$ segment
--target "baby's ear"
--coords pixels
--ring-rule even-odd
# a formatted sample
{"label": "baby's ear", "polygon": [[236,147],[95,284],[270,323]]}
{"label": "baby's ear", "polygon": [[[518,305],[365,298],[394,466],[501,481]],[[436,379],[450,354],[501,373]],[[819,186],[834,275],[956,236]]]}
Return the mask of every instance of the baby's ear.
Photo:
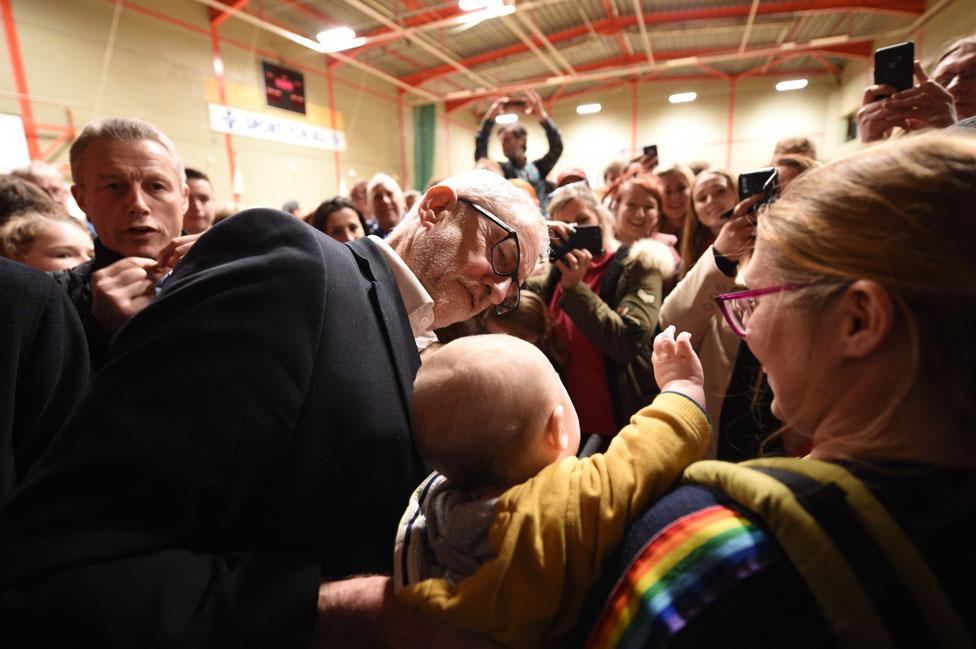
{"label": "baby's ear", "polygon": [[556,404],[551,412],[546,424],[545,433],[545,438],[549,447],[559,455],[566,451],[570,443],[569,436],[569,432],[566,425],[566,416],[564,404]]}

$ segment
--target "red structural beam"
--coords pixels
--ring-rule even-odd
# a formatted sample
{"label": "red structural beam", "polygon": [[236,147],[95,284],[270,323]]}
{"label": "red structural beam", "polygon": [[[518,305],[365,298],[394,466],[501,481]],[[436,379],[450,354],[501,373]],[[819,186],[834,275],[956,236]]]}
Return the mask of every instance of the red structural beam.
{"label": "red structural beam", "polygon": [[[209,21],[216,27],[233,15],[232,12],[226,10],[220,11],[213,8],[209,8]],[[228,5],[232,9],[238,10],[247,5],[249,0],[219,0],[224,4]]]}
{"label": "red structural beam", "polygon": [[[802,2],[781,2],[758,5],[756,16],[765,16],[822,10],[841,12],[855,12],[880,11],[915,16],[925,12],[925,0],[879,0],[858,2],[854,0],[807,0]],[[656,25],[680,22],[689,22],[727,18],[748,17],[751,4],[745,4],[648,13],[644,15],[645,23]],[[510,46],[485,52],[459,61],[462,66],[470,68],[528,51],[530,47],[521,41]],[[590,24],[599,35],[615,36],[620,32],[637,24],[636,16],[629,15],[601,19]],[[401,78],[404,82],[415,85],[455,72],[455,67],[442,65]],[[586,25],[580,25],[546,36],[554,44],[587,35],[591,32]],[[538,39],[531,38],[538,47],[544,46]],[[370,46],[364,46],[359,52]],[[660,58],[656,52],[654,58]]]}
{"label": "red structural beam", "polygon": [[7,47],[11,65],[28,147],[28,151],[31,159],[41,159],[41,153],[37,136],[37,127],[34,118],[28,85],[21,55],[19,40],[13,18],[10,0],[0,0],[0,9],[3,15],[4,30],[8,46]]}
{"label": "red structural beam", "polygon": [[[257,54],[270,60],[277,60],[292,68],[327,79],[328,70],[315,68],[299,61],[283,57],[279,54],[226,36],[218,36],[219,42],[228,44],[247,52]],[[128,0],[119,0],[125,9],[159,20],[205,37],[210,37],[209,30],[188,22],[135,3]],[[336,79],[335,83],[351,88],[390,103],[396,103],[395,96],[376,91],[363,84],[354,83],[341,79]],[[105,0],[112,3],[118,0]]]}
{"label": "red structural beam", "polygon": [[[217,85],[220,103],[226,105],[227,101],[224,74],[224,65],[220,48],[220,42],[217,25],[211,21],[210,28],[213,70]],[[232,135],[225,132],[224,137],[230,180],[230,184],[235,203],[239,203],[241,196],[236,190],[236,161]]]}
{"label": "red structural beam", "polygon": [[[795,56],[839,56],[847,58],[866,58],[870,56],[873,50],[870,42],[865,41],[820,47],[815,49],[796,50],[783,52]],[[646,57],[642,54],[634,54],[628,57],[613,57],[581,65],[576,66],[576,70],[581,73],[597,71],[606,69],[631,65],[638,65],[646,63]],[[706,56],[730,53],[734,51],[725,48],[711,48],[707,49],[660,51],[655,54],[656,61],[677,60],[697,56]],[[713,77],[719,75],[725,77],[730,76],[710,68],[710,73]]]}

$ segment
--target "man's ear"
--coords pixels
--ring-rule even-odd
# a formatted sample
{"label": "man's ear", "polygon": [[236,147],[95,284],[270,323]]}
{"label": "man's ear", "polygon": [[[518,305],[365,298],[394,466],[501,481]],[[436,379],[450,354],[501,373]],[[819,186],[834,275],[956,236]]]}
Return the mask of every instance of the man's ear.
{"label": "man's ear", "polygon": [[87,215],[88,212],[84,204],[84,201],[82,193],[78,185],[73,183],[70,188],[70,191],[75,201],[81,210]]}
{"label": "man's ear", "polygon": [[427,190],[418,207],[418,216],[422,227],[429,228],[436,224],[447,214],[454,214],[457,209],[458,197],[453,188],[445,185],[436,185]]}
{"label": "man's ear", "polygon": [[569,447],[569,434],[566,425],[566,418],[564,405],[560,403],[555,405],[546,423],[545,430],[545,439],[549,447],[558,454],[562,454]]}
{"label": "man's ear", "polygon": [[851,358],[864,358],[876,352],[883,346],[890,336],[894,327],[896,316],[895,305],[888,291],[872,280],[857,280],[847,289],[843,298],[842,311],[839,315],[842,319],[842,327],[840,331],[840,350],[844,356]]}
{"label": "man's ear", "polygon": [[181,187],[182,199],[182,214],[185,214],[187,212],[189,205],[189,190],[187,182],[183,182]]}

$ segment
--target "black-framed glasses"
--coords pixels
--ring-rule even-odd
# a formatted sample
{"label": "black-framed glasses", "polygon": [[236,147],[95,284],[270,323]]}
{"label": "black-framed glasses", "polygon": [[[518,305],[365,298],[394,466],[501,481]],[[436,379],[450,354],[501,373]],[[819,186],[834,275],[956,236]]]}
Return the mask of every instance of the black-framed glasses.
{"label": "black-framed glasses", "polygon": [[489,258],[493,272],[500,277],[509,277],[511,282],[502,302],[495,306],[496,313],[500,315],[515,309],[519,305],[520,294],[518,272],[520,265],[520,247],[516,231],[484,207],[468,199],[459,198],[460,202],[470,206],[477,212],[502,229],[507,235],[490,247]]}

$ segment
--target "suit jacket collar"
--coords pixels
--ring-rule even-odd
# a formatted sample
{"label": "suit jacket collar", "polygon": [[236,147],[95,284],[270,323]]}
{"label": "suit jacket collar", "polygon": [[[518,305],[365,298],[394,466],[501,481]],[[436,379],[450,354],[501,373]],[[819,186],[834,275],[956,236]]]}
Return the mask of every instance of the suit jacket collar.
{"label": "suit jacket collar", "polygon": [[364,276],[372,284],[372,292],[384,332],[390,344],[390,350],[404,402],[409,405],[412,392],[413,380],[421,364],[407,314],[393,271],[376,243],[367,238],[362,238],[345,244],[353,253]]}

